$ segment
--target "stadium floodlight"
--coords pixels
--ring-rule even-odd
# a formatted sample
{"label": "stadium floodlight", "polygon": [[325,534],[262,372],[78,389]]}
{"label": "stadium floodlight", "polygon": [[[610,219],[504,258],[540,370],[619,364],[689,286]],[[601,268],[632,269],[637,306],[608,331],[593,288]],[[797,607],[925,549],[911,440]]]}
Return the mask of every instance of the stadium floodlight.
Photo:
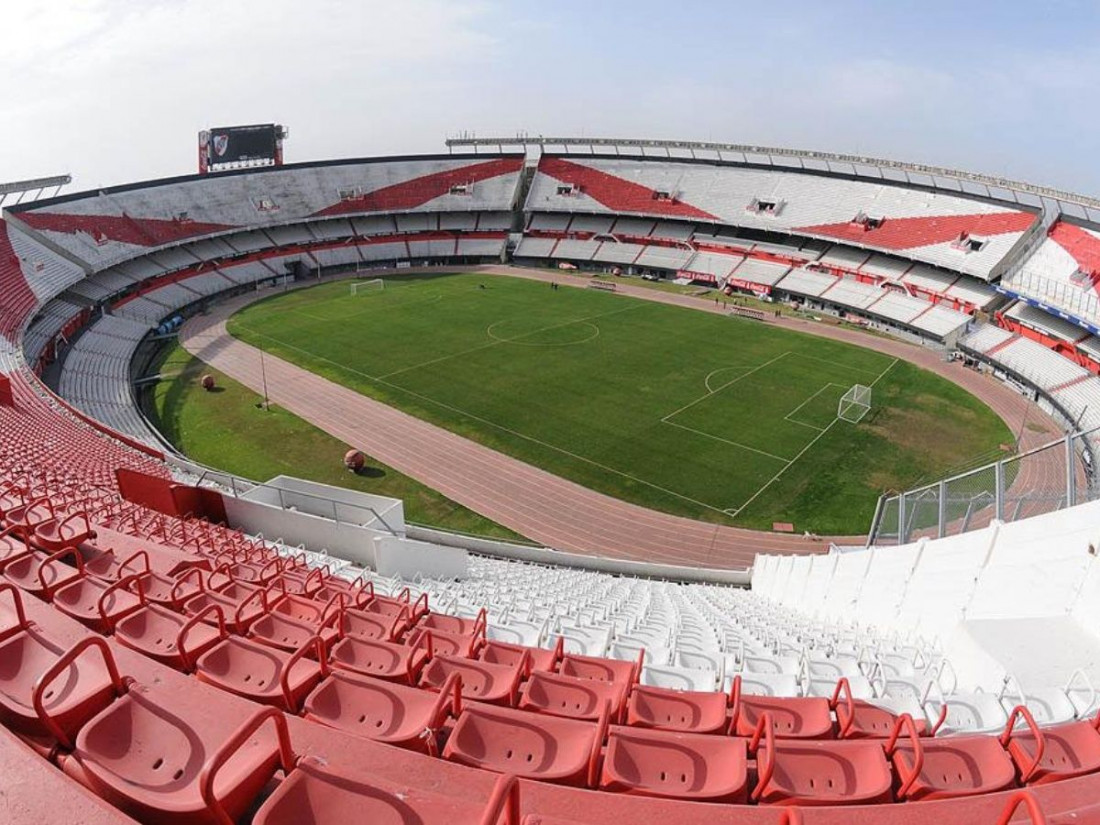
{"label": "stadium floodlight", "polygon": [[871,387],[859,384],[855,384],[842,397],[839,403],[837,417],[842,420],[855,424],[860,422],[871,409],[872,392]]}
{"label": "stadium floodlight", "polygon": [[356,281],[352,282],[350,286],[350,293],[353,297],[361,291],[379,291],[384,289],[384,280],[377,278],[375,279]]}

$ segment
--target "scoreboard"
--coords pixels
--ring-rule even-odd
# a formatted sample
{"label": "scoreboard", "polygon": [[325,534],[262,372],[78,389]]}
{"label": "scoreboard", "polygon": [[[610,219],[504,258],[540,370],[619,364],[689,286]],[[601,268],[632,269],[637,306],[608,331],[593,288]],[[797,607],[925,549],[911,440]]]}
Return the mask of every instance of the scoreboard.
{"label": "scoreboard", "polygon": [[259,124],[255,125],[210,128],[199,133],[199,173],[204,174],[211,172],[260,166],[282,166],[282,144],[287,135],[287,130],[282,126],[275,124]]}

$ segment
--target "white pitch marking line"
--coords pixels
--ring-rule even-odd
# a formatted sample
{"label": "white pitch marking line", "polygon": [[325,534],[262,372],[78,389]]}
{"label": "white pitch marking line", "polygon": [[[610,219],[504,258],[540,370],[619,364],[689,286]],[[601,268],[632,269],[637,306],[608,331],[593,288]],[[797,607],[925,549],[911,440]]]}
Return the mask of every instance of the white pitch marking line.
{"label": "white pitch marking line", "polygon": [[[449,354],[384,374],[376,379],[383,380],[405,372],[413,371],[423,367],[433,365],[444,361],[508,343],[518,343],[524,338],[544,332],[576,324],[584,323],[633,310],[638,309],[639,305],[633,305],[608,312],[571,320],[545,327],[508,339],[497,337],[491,331],[492,327],[512,319],[503,319],[490,324],[486,329],[486,334],[492,341],[467,350]],[[600,329],[596,327],[598,336]]]}
{"label": "white pitch marking line", "polygon": [[843,386],[834,382],[827,382],[824,386],[809,397],[786,415],[784,419],[792,423],[816,430],[820,432],[823,428],[800,421],[791,417],[822,393],[832,386],[842,387]]}
{"label": "white pitch marking line", "polygon": [[850,365],[802,353],[798,353],[796,357],[815,361],[835,367],[839,369],[845,369],[851,371],[856,371],[868,374],[874,374],[874,370]]}
{"label": "white pitch marking line", "polygon": [[660,420],[664,423],[668,423],[670,419],[738,382],[756,372],[791,354],[789,351],[776,356],[726,383],[694,400],[680,408],[668,414]]}
{"label": "white pitch marking line", "polygon": [[714,392],[710,385],[710,381],[712,377],[720,373],[733,370],[748,370],[753,368],[748,365],[736,365],[723,367],[713,370],[705,377],[704,384],[708,392]]}
{"label": "white pitch marking line", "polygon": [[787,463],[790,459],[772,454],[729,439],[724,438],[710,433],[685,426],[674,421],[665,421],[666,424],[721,442],[767,457],[780,462]]}
{"label": "white pitch marking line", "polygon": [[309,357],[326,362],[340,369],[354,373],[425,401],[439,407],[446,409],[522,439],[562,454],[605,471],[628,479],[666,494],[718,513],[725,513],[722,509],[616,469],[501,425],[495,422],[473,414],[411,390],[395,383],[365,373],[281,340],[271,335],[254,330],[242,325],[253,333],[300,352]]}
{"label": "white pitch marking line", "polygon": [[[818,435],[814,438],[784,467],[735,511],[735,515],[738,515],[786,472],[794,464],[822,437],[841,419],[836,418]],[[901,360],[896,357],[872,382],[870,386],[874,386],[883,377]]]}

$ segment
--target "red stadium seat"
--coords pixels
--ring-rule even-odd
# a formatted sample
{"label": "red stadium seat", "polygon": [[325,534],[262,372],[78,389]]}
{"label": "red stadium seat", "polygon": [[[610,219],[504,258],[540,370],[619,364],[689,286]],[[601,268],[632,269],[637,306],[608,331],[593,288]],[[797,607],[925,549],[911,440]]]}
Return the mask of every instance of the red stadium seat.
{"label": "red stadium seat", "polygon": [[[900,716],[865,700],[853,699],[848,679],[843,676],[838,682],[829,705],[836,715],[839,738],[848,739],[873,738],[890,738]],[[934,736],[946,717],[947,705],[943,704],[941,708],[939,723],[930,728],[927,719],[913,719],[919,736]]]}
{"label": "red stadium seat", "polygon": [[485,642],[485,630],[483,625],[479,625],[476,630],[466,633],[456,633],[427,629],[418,625],[409,632],[407,639],[408,644],[416,644],[417,640],[426,634],[431,633],[434,647],[438,652],[457,657],[474,658],[478,653]]}
{"label": "red stadium seat", "polygon": [[479,658],[483,661],[495,664],[514,664],[522,659],[526,654],[527,660],[527,670],[524,676],[528,676],[534,671],[553,672],[563,656],[563,639],[558,637],[556,645],[553,649],[539,648],[488,640],[479,653]]}
{"label": "red stadium seat", "polygon": [[30,552],[32,548],[21,538],[16,535],[15,528],[6,528],[0,532],[0,572],[12,560]]}
{"label": "red stadium seat", "polygon": [[[281,600],[268,612],[258,617],[251,625],[248,636],[256,641],[286,651],[296,650],[314,636],[319,636],[324,644],[326,652],[338,637],[338,632],[335,626],[340,618],[340,611],[332,608],[326,617],[323,610],[320,615],[325,617],[317,621],[311,620],[312,612],[300,610],[296,611],[280,610],[280,604],[286,607],[285,600]],[[336,594],[334,601],[343,602],[343,594]]]}
{"label": "red stadium seat", "polygon": [[747,799],[748,767],[746,739],[612,726],[610,731],[600,784],[602,790],[711,802],[745,803]]}
{"label": "red stadium seat", "polygon": [[867,805],[892,801],[893,776],[884,754],[882,745],[873,741],[813,741],[776,739],[774,732],[776,724],[766,711],[761,717],[748,748],[757,754],[758,780],[751,794],[751,800],[763,805],[771,804],[816,806],[829,805]]}
{"label": "red stadium seat", "polygon": [[[48,601],[57,590],[83,576],[83,558],[75,548],[67,548],[52,554],[47,554],[41,551],[32,551],[9,561],[3,568],[3,577],[21,590]],[[70,558],[76,566],[69,566],[63,562]]]}
{"label": "red stadium seat", "polygon": [[464,699],[514,707],[518,700],[519,686],[527,665],[527,659],[523,658],[513,665],[495,664],[442,654],[437,652],[421,673],[419,683],[422,688],[441,690],[451,678],[457,675],[461,677],[462,695]]}
{"label": "red stadium seat", "polygon": [[[119,673],[109,647],[101,637],[91,636],[82,639],[64,651],[29,626],[24,630],[9,637],[0,646],[0,720],[11,729],[35,738],[46,737],[66,748],[71,747],[71,738],[84,723],[126,691],[126,685]],[[85,656],[93,647],[98,656]]]}
{"label": "red stadium seat", "polygon": [[904,800],[943,799],[995,792],[1015,785],[1016,771],[1012,761],[996,737],[984,735],[933,738],[921,737],[910,715],[902,714],[885,746],[886,754],[891,758],[900,782],[897,792],[898,798]]}
{"label": "red stadium seat", "polygon": [[184,612],[189,615],[197,615],[201,614],[211,616],[207,621],[213,621],[213,617],[205,610],[212,605],[217,605],[222,609],[226,623],[231,633],[245,635],[254,621],[267,610],[266,592],[262,589],[230,582],[219,591],[209,590],[203,584],[198,592],[186,599],[182,607]]}
{"label": "red stadium seat", "polygon": [[26,536],[32,535],[37,526],[55,517],[53,505],[48,497],[43,496],[35,499],[29,499],[23,504],[12,507],[4,512],[4,520],[9,527],[17,528]]}
{"label": "red stadium seat", "polygon": [[593,680],[536,671],[522,687],[518,707],[528,711],[579,720],[596,720],[608,707],[610,720],[619,720],[625,698],[625,687],[618,683]]}
{"label": "red stadium seat", "polygon": [[481,608],[476,618],[472,619],[436,613],[428,613],[422,616],[417,626],[421,628],[429,629],[436,633],[440,632],[464,635],[475,633],[479,628],[486,625],[487,615],[485,608]]}
{"label": "red stadium seat", "polygon": [[[1016,764],[1021,782],[1032,785],[1045,784],[1100,771],[1100,713],[1091,721],[1081,721],[1043,728],[1037,727],[1026,708],[1017,707],[1010,716],[1000,740]],[[1024,717],[1027,727],[1017,731],[1017,719]]]}
{"label": "red stadium seat", "polygon": [[767,714],[775,727],[774,733],[778,738],[791,739],[831,739],[834,734],[834,726],[828,699],[821,697],[773,697],[742,694],[740,675],[734,677],[732,688],[732,709],[731,734],[747,737],[754,735],[762,718]]}
{"label": "red stadium seat", "polygon": [[[139,821],[169,825],[221,825],[238,822],[279,767],[290,773],[294,763],[284,716],[274,708],[262,708],[234,730],[234,718],[216,703],[207,712],[182,718],[154,688],[145,686],[140,690],[132,690],[91,720],[78,735],[72,755],[62,760],[65,771],[117,807]],[[261,729],[268,720],[274,724],[276,735],[263,734]]]}
{"label": "red stadium seat", "polygon": [[318,825],[342,825],[354,822],[414,825],[436,823],[451,825],[518,825],[518,784],[513,776],[500,776],[486,805],[384,782],[375,777],[361,776],[352,771],[324,765],[313,756],[301,761],[257,811],[252,825],[289,825],[295,823]]}
{"label": "red stadium seat", "polygon": [[638,682],[645,652],[641,650],[637,660],[628,661],[570,654],[564,656],[558,671],[564,675],[598,681],[613,682],[623,686],[625,690]]}
{"label": "red stadium seat", "polygon": [[99,633],[106,634],[111,633],[119,621],[142,607],[145,602],[139,576],[130,576],[110,583],[88,576],[82,576],[56,590],[53,596],[54,606],[61,612],[79,621]]}
{"label": "red stadium seat", "polygon": [[[123,645],[172,668],[190,673],[194,668],[197,658],[228,635],[222,608],[218,605],[210,605],[201,612],[189,617],[155,604],[148,604],[118,622],[114,630],[116,640]],[[212,618],[217,624],[208,624]]]}
{"label": "red stadium seat", "polygon": [[395,641],[403,634],[410,624],[409,612],[406,608],[392,614],[373,612],[356,609],[344,609],[338,625],[344,636],[390,642]]}
{"label": "red stadium seat", "polygon": [[334,728],[373,740],[438,755],[438,733],[448,715],[457,716],[461,711],[459,694],[462,686],[461,677],[454,673],[437,693],[342,671],[333,671],[308,696],[304,705],[304,717]]}
{"label": "red stadium seat", "polygon": [[596,725],[586,722],[527,713],[523,711],[487,705],[470,705],[463,709],[443,751],[445,759],[481,768],[543,781],[585,787],[595,787],[598,780],[599,757],[608,722],[606,708]]}
{"label": "red stadium seat", "polygon": [[410,591],[407,587],[402,590],[398,597],[388,597],[375,594],[372,582],[362,591],[356,608],[371,613],[380,613],[386,615],[395,615],[405,611],[409,617],[410,624],[416,624],[428,611],[428,599],[426,593],[419,596],[415,603],[411,603]]}
{"label": "red stadium seat", "polygon": [[323,643],[319,637],[314,637],[292,654],[244,638],[229,636],[197,658],[194,671],[200,680],[254,701],[272,705],[297,714],[305,697],[329,672]]}
{"label": "red stadium seat", "polygon": [[39,523],[34,527],[34,538],[36,543],[48,552],[54,553],[71,546],[77,546],[95,535],[86,513],[78,512],[65,517],[53,517]]}
{"label": "red stadium seat", "polygon": [[428,631],[419,637],[415,644],[405,645],[350,636],[346,636],[333,645],[330,655],[332,666],[378,678],[415,685],[424,666],[434,655],[432,632]]}
{"label": "red stadium seat", "polygon": [[730,722],[728,714],[730,699],[723,693],[712,691],[681,691],[635,684],[629,696],[626,715],[626,723],[631,726],[692,733],[711,733],[726,732]]}
{"label": "red stadium seat", "polygon": [[85,559],[85,571],[87,575],[106,581],[115,581],[128,575],[132,575],[141,572],[149,572],[150,568],[149,555],[145,550],[138,550],[121,560],[112,548],[101,552],[97,552]]}

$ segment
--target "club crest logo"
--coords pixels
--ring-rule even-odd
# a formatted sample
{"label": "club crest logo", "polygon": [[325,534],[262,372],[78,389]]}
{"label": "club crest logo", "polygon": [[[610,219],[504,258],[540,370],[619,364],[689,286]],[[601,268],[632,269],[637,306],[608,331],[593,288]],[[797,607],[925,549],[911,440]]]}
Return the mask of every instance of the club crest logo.
{"label": "club crest logo", "polygon": [[229,135],[215,135],[213,141],[214,152],[219,157],[224,156],[228,148],[229,142]]}

